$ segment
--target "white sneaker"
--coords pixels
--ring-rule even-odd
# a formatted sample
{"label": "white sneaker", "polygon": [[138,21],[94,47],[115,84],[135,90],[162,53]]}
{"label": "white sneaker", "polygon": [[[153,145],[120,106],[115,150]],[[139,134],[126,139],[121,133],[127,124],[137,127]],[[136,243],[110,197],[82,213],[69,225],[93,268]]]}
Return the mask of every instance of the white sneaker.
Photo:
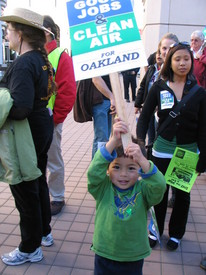
{"label": "white sneaker", "polygon": [[50,233],[51,234],[46,235],[48,236],[42,237],[41,245],[47,247],[51,246],[52,244],[53,246],[53,242],[54,243],[52,234]]}
{"label": "white sneaker", "polygon": [[34,251],[35,252],[30,253],[26,253],[19,251],[19,248],[17,248],[11,252],[3,255],[1,257],[2,260],[5,264],[13,266],[18,265],[20,265],[26,262],[38,262],[42,260],[43,258],[43,256],[41,246]]}

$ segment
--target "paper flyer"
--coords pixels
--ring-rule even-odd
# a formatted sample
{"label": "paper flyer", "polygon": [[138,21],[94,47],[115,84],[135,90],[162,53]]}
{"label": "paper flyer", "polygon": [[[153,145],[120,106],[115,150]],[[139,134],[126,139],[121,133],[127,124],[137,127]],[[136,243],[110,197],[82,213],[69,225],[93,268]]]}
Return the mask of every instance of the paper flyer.
{"label": "paper flyer", "polygon": [[186,192],[190,192],[193,185],[196,179],[198,174],[196,172],[196,167],[198,160],[198,154],[178,147],[176,147],[176,149],[172,158],[165,174],[165,177],[167,184]]}

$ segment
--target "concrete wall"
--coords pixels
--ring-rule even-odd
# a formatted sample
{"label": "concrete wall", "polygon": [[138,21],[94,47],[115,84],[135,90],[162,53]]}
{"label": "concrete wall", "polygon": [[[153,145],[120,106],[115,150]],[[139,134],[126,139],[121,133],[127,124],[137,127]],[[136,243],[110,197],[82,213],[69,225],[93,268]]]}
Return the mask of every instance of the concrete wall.
{"label": "concrete wall", "polygon": [[149,54],[155,51],[157,47],[159,41],[164,34],[168,32],[172,32],[177,35],[180,41],[190,41],[190,36],[193,31],[198,29],[203,31],[206,24],[206,18],[205,14],[206,8],[206,0],[154,0],[144,0],[144,16],[143,23],[142,36],[143,42],[145,46],[146,55],[149,56]]}

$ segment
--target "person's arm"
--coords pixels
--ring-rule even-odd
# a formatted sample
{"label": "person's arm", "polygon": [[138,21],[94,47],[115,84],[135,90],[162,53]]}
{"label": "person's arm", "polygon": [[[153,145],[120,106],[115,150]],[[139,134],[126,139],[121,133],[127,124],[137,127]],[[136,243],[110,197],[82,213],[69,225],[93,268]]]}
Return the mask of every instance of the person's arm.
{"label": "person's arm", "polygon": [[15,120],[22,120],[28,117],[32,111],[34,102],[35,94],[35,87],[34,78],[32,72],[32,70],[30,70],[29,64],[23,64],[24,66],[21,64],[25,61],[21,59],[16,64],[10,79],[9,86],[10,93],[13,100],[13,105],[9,113],[9,118]]}
{"label": "person's arm", "polygon": [[[96,152],[96,153],[89,166],[87,173],[87,181],[88,191],[95,199],[96,200],[101,200],[102,196],[104,195],[104,191],[109,181],[109,178],[106,173],[108,168],[109,163],[113,160],[113,158],[108,152],[108,158],[104,156],[107,154],[105,148],[103,146],[101,149]],[[105,155],[102,154],[102,149],[104,149],[105,151]],[[110,155],[111,161],[109,158]]]}
{"label": "person's arm", "polygon": [[142,179],[141,181],[142,185],[142,193],[146,200],[148,209],[152,206],[153,206],[159,203],[162,199],[164,195],[166,188],[166,183],[164,175],[160,172],[156,166],[150,160],[150,170],[146,173],[143,172],[141,168],[139,172],[139,173]]}
{"label": "person's arm", "polygon": [[158,101],[159,91],[158,87],[155,82],[150,90],[146,99],[143,106],[142,111],[139,117],[136,129],[136,134],[138,139],[142,141],[143,143],[145,142],[146,134],[148,130],[148,127],[151,117],[155,110],[158,105]]}
{"label": "person's arm", "polygon": [[122,141],[121,140],[121,134],[125,134],[128,133],[128,127],[126,123],[119,118],[115,118],[113,126],[113,134],[109,140],[106,144],[106,150],[111,154],[112,154],[115,148],[121,145]]}
{"label": "person's arm", "polygon": [[110,108],[112,112],[112,114],[115,113],[115,101],[113,93],[111,91],[101,76],[97,77],[92,78],[92,81],[96,88],[106,97],[110,100],[111,106]]}
{"label": "person's arm", "polygon": [[13,106],[12,106],[9,113],[8,117],[11,119],[16,120],[22,120],[28,117],[29,115],[32,111],[32,109],[26,108],[20,108]]}
{"label": "person's arm", "polygon": [[198,173],[202,173],[205,172],[206,168],[206,149],[205,145],[206,135],[206,122],[205,124],[206,118],[206,92],[202,92],[205,94],[200,102],[200,105],[198,113],[198,148],[200,152],[199,157],[198,164],[197,162],[196,170]]}
{"label": "person's arm", "polygon": [[56,73],[55,80],[57,84],[58,89],[53,112],[54,123],[56,124],[61,123],[64,121],[70,111],[71,111],[75,101],[76,97],[76,85],[74,73],[72,60],[70,56],[65,52],[63,52],[60,58],[57,71]]}
{"label": "person's arm", "polygon": [[136,76],[138,72],[139,72],[140,68],[140,67],[138,67],[134,69]]}
{"label": "person's arm", "polygon": [[148,91],[145,91],[146,83],[149,71],[149,69],[144,76],[140,84],[140,88],[138,90],[137,95],[135,101],[134,108],[135,106],[135,113],[137,114],[142,109],[142,105],[144,101],[144,96],[145,98],[144,94]]}
{"label": "person's arm", "polygon": [[[119,118],[115,118],[115,121],[113,125],[113,134],[109,141],[107,142],[105,147],[109,154],[111,154],[114,152],[115,148],[121,145],[122,143],[121,139],[121,135],[124,134],[128,133],[128,127],[126,123]],[[150,169],[150,164],[149,162],[144,156],[139,145],[131,142],[125,150],[125,154],[129,157],[133,159],[135,163],[136,163],[140,166],[144,173],[147,173]]]}

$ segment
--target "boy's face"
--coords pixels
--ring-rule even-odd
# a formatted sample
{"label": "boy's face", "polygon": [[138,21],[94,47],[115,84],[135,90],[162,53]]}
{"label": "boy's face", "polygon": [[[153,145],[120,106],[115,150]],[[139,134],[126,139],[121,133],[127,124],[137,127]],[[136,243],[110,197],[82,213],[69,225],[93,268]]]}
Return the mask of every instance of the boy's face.
{"label": "boy's face", "polygon": [[118,157],[120,158],[116,158],[113,162],[110,163],[108,170],[109,176],[111,180],[114,185],[121,189],[127,189],[134,185],[139,177],[138,170],[140,168],[139,165],[134,162],[131,158],[125,157]]}

